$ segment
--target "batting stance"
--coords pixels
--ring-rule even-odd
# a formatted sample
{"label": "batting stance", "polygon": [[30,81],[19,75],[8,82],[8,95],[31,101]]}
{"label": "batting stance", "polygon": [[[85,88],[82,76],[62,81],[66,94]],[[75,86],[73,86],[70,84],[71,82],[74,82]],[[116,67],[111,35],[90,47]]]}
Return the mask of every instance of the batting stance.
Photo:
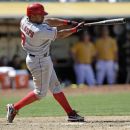
{"label": "batting stance", "polygon": [[[68,121],[84,121],[84,117],[79,116],[76,111],[72,109],[67,100],[64,94],[60,88],[60,84],[57,78],[56,74],[54,70],[52,61],[49,55],[49,49],[52,41],[56,39],[64,38],[69,36],[78,31],[78,30],[83,28],[84,23],[80,23],[78,24],[77,22],[58,19],[44,19],[44,16],[47,15],[47,11],[46,13],[42,4],[36,3],[35,3],[30,5],[27,8],[27,16],[26,16],[22,18],[20,28],[22,33],[21,38],[22,36],[22,45],[23,49],[27,52],[26,62],[27,66],[31,73],[32,74],[35,87],[34,91],[31,92],[21,100],[19,102],[12,104],[8,104],[7,107],[7,122],[12,123],[14,118],[19,110],[25,106],[46,96],[48,88],[49,88],[51,92],[52,92],[54,97],[63,108],[67,114],[68,116]],[[74,25],[75,27],[58,31],[56,26],[60,26],[62,25]]]}

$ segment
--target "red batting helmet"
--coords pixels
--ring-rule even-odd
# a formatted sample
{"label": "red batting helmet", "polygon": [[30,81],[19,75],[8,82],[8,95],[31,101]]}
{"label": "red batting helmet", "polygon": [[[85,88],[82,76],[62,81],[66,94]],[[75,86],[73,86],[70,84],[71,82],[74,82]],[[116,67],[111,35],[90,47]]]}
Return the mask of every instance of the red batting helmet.
{"label": "red batting helmet", "polygon": [[42,4],[38,3],[34,3],[30,5],[27,7],[27,16],[30,17],[32,15],[38,15],[36,14],[43,15],[47,15],[49,13],[45,12],[44,7]]}

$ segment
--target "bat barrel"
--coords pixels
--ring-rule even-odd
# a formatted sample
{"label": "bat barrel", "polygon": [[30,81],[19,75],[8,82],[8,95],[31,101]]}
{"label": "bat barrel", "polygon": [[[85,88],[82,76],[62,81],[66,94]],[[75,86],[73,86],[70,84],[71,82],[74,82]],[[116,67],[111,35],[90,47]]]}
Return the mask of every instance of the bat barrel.
{"label": "bat barrel", "polygon": [[116,19],[104,20],[102,21],[89,23],[85,23],[85,26],[89,26],[100,25],[112,25],[121,24],[125,24],[126,23],[126,19],[124,18],[120,18]]}
{"label": "bat barrel", "polygon": [[106,20],[105,24],[107,25],[111,24],[109,25],[118,24],[122,24],[126,23],[126,19],[124,18],[117,18],[119,19],[114,19]]}
{"label": "bat barrel", "polygon": [[127,22],[125,18],[121,18],[121,19],[123,23],[123,24]]}

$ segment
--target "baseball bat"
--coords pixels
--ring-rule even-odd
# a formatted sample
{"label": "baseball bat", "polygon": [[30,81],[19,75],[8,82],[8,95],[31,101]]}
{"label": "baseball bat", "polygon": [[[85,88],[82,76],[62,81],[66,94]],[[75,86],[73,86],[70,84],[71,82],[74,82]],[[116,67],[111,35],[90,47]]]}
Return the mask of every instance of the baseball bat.
{"label": "baseball bat", "polygon": [[115,19],[105,20],[97,22],[85,23],[84,26],[89,26],[102,25],[111,25],[124,24],[126,23],[126,19],[124,18],[119,18]]}

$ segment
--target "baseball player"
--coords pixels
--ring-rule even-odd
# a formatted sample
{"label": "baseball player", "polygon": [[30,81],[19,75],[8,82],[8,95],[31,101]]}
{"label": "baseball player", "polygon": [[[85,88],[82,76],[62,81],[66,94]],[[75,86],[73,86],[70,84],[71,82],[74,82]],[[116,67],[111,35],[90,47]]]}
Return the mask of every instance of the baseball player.
{"label": "baseball player", "polygon": [[[78,24],[77,22],[70,21],[52,18],[48,19],[43,18],[48,14],[44,9],[43,5],[39,3],[33,3],[27,7],[27,16],[23,17],[20,24],[20,29],[22,33],[21,35],[22,41],[22,45],[23,49],[27,52],[26,62],[27,66],[31,73],[32,74],[35,87],[34,91],[31,92],[21,100],[16,103],[7,105],[7,122],[12,123],[18,111],[25,106],[42,98],[46,96],[48,88],[49,88],[52,93],[54,97],[63,108],[67,114],[68,116],[68,121],[74,121],[72,122],[80,121],[84,121],[84,117],[79,116],[76,111],[72,109],[60,87],[60,84],[57,78],[53,65],[51,58],[49,55],[49,51],[52,40],[53,41],[56,39],[64,38],[69,36],[83,28],[83,22]],[[62,25],[74,25],[75,27],[68,29],[61,30],[57,31],[57,26],[61,26]]]}
{"label": "baseball player", "polygon": [[109,36],[109,32],[107,27],[103,27],[101,30],[101,36],[100,38],[96,40],[96,43],[97,57],[96,69],[97,73],[97,83],[98,85],[102,85],[105,77],[107,77],[107,80],[109,84],[111,84],[115,83],[116,75],[116,70],[117,72],[116,66],[117,66],[116,62],[117,58],[117,53],[118,49],[117,48],[117,44],[115,39]]}
{"label": "baseball player", "polygon": [[88,85],[91,86],[95,85],[96,82],[93,70],[91,65],[93,61],[95,54],[96,56],[96,51],[95,47],[91,41],[90,40],[90,34],[89,36],[88,32],[84,32],[84,34],[82,40],[75,44],[74,45],[71,50],[73,58],[75,62],[74,67],[74,72],[75,70],[77,84],[84,84],[82,83],[87,82]]}

